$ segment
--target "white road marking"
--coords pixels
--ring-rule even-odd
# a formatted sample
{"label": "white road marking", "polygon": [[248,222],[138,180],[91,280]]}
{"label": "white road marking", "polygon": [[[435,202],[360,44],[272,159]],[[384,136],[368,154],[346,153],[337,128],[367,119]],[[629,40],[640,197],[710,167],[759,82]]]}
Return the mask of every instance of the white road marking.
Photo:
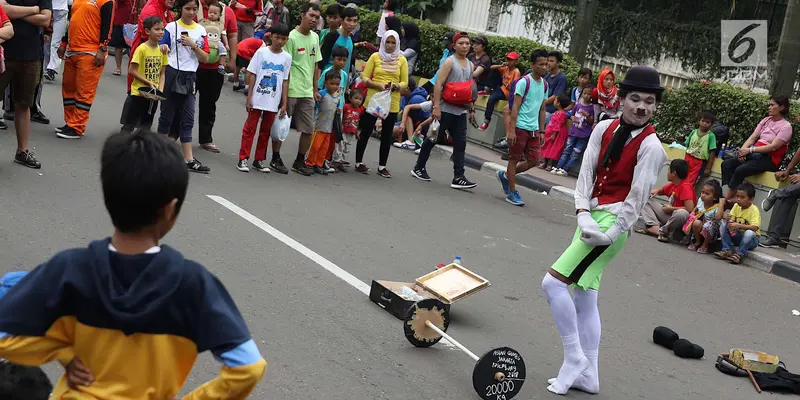
{"label": "white road marking", "polygon": [[[323,268],[344,281],[364,294],[368,296],[370,292],[371,287],[365,283],[327,259],[255,216],[233,203],[222,197],[214,195],[207,195],[207,197],[231,211],[275,238],[316,263]],[[456,349],[454,345],[443,337],[439,343],[449,348]]]}

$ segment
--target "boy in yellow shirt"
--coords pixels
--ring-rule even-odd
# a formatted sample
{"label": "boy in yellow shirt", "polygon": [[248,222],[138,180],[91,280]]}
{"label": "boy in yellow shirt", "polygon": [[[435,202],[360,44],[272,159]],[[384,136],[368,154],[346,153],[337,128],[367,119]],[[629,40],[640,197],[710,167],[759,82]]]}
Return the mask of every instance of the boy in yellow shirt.
{"label": "boy in yellow shirt", "polygon": [[[759,242],[761,219],[759,209],[751,202],[755,196],[755,187],[749,183],[742,183],[736,190],[736,203],[727,216],[722,219],[720,228],[722,244],[722,250],[713,254],[720,259],[725,259],[735,264],[739,264],[747,252],[757,247]],[[733,246],[738,246],[737,251],[733,252]]]}
{"label": "boy in yellow shirt", "polygon": [[128,72],[133,79],[130,89],[130,93],[125,101],[120,122],[123,126],[122,131],[131,134],[136,127],[142,130],[150,130],[159,104],[152,95],[161,95],[164,87],[166,66],[168,62],[168,56],[162,53],[158,43],[164,35],[164,24],[159,16],[150,16],[143,21],[143,26],[148,37],[147,41],[138,47],[132,56]]}

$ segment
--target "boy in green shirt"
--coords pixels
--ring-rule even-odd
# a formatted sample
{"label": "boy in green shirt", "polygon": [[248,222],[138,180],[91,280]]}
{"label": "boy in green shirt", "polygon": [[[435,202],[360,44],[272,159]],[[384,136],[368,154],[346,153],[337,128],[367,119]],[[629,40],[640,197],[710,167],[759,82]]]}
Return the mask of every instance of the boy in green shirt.
{"label": "boy in green shirt", "polygon": [[689,171],[686,180],[694,187],[699,181],[701,169],[703,172],[702,176],[706,177],[710,176],[717,148],[716,137],[711,131],[711,127],[716,119],[715,115],[708,111],[704,111],[699,114],[699,127],[691,132],[685,141],[686,151],[685,160],[689,166]]}

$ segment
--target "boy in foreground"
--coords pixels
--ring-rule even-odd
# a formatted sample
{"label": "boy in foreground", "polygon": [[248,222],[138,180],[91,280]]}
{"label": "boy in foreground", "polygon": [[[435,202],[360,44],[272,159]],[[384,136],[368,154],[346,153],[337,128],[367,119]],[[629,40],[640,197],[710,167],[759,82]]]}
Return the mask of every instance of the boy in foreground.
{"label": "boy in foreground", "polygon": [[30,272],[0,300],[0,357],[22,365],[41,365],[63,357],[64,349],[72,349],[74,354],[93,375],[89,386],[70,387],[65,376],[60,378],[52,394],[52,398],[73,398],[90,396],[97,399],[146,398],[173,399],[185,383],[199,353],[209,351],[223,364],[219,376],[186,395],[184,399],[216,398],[223,399],[245,399],[264,375],[266,364],[233,300],[221,282],[201,265],[186,259],[179,251],[158,242],[173,228],[186,194],[189,179],[181,149],[168,138],[155,133],[141,131],[134,134],[120,133],[109,137],[102,150],[100,174],[105,203],[115,229],[111,237],[91,242],[88,247],[62,251]]}

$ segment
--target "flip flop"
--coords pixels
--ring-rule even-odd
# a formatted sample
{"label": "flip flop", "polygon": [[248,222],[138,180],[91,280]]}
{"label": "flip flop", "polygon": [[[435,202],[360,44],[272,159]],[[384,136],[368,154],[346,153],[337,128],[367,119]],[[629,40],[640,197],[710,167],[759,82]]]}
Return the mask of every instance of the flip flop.
{"label": "flip flop", "polygon": [[736,253],[735,253],[731,255],[726,259],[730,262],[734,264],[740,264],[742,260],[740,255]]}
{"label": "flip flop", "polygon": [[115,76],[121,76],[121,71],[119,70],[115,71],[112,74]]}
{"label": "flip flop", "polygon": [[658,241],[664,243],[669,243],[670,241],[670,239],[665,235],[663,235],[659,234],[657,238]]}
{"label": "flip flop", "polygon": [[640,234],[649,235],[649,233],[647,229],[643,228],[635,228],[634,231],[635,232]]}

